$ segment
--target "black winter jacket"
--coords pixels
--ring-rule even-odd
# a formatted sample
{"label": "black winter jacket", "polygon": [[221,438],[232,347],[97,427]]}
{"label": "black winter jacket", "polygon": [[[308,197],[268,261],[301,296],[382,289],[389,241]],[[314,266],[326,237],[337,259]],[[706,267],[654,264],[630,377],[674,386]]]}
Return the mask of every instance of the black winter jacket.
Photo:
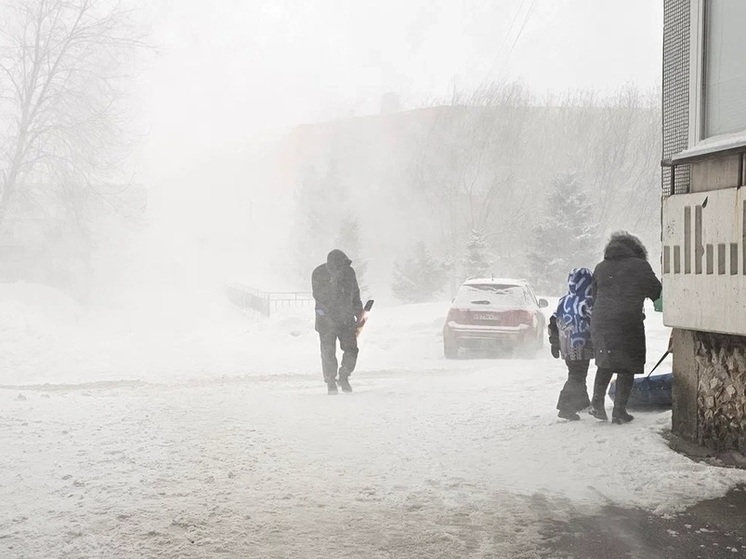
{"label": "black winter jacket", "polygon": [[638,238],[626,233],[619,233],[613,235],[605,250],[604,260],[596,266],[593,276],[593,318],[591,322],[591,334],[597,367],[639,374],[643,373],[646,355],[646,347],[643,305],[646,298],[656,300],[661,294],[661,285],[647,260],[647,252]]}
{"label": "black winter jacket", "polygon": [[353,327],[361,316],[363,311],[359,288],[355,273],[351,265],[351,260],[341,251],[335,249],[329,253],[326,263],[319,266],[312,272],[312,288],[315,301],[316,321],[315,327],[317,331],[322,332],[336,331],[340,328]]}

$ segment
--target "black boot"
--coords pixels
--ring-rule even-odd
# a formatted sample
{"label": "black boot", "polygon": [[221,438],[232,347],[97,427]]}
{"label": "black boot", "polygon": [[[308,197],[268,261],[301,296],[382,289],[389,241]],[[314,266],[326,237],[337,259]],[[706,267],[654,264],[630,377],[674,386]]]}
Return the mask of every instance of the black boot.
{"label": "black boot", "polygon": [[590,405],[586,383],[589,360],[576,361],[567,360],[568,372],[568,379],[561,390],[556,408],[560,411],[559,417],[572,420],[576,420],[576,418],[566,416],[575,415],[579,411],[587,409]]}
{"label": "black boot", "polygon": [[602,404],[596,405],[597,404],[592,404],[589,410],[589,414],[595,418],[601,421],[608,421],[608,416]]}
{"label": "black boot", "polygon": [[348,377],[349,376],[340,376],[338,382],[339,387],[340,387],[343,392],[350,393],[352,392],[352,388],[349,382]]}
{"label": "black boot", "polygon": [[336,382],[332,381],[331,382],[327,382],[328,392],[329,395],[337,395],[338,391]]}
{"label": "black boot", "polygon": [[571,412],[564,410],[562,410],[558,412],[558,417],[570,421],[576,421],[580,420],[580,416],[576,413],[575,412]]}
{"label": "black boot", "polygon": [[605,410],[605,395],[610,381],[613,374],[611,370],[603,368],[598,368],[595,378],[593,396],[589,413],[597,419],[604,421],[608,421],[608,416]]}
{"label": "black boot", "polygon": [[624,373],[617,374],[616,391],[614,402],[614,407],[612,413],[612,423],[617,424],[621,424],[628,423],[635,418],[626,411],[626,406],[633,386],[634,378],[634,374]]}
{"label": "black boot", "polygon": [[612,423],[620,425],[622,424],[631,422],[635,417],[625,411],[624,412],[620,412],[612,411]]}

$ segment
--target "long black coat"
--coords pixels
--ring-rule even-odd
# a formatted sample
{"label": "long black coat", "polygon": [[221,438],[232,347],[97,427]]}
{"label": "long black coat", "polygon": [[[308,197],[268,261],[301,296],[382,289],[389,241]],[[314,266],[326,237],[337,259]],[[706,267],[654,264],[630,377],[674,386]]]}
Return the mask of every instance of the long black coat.
{"label": "long black coat", "polygon": [[646,347],[643,305],[645,299],[657,300],[661,293],[661,285],[646,258],[647,254],[643,245],[636,237],[626,234],[615,234],[605,249],[604,260],[596,266],[593,276],[593,290],[594,304],[591,325],[591,334],[597,367],[639,374],[643,373],[646,356]]}
{"label": "long black coat", "polygon": [[335,249],[329,253],[326,263],[319,266],[312,272],[312,285],[316,314],[316,330],[320,332],[327,332],[338,331],[342,328],[354,328],[357,319],[361,317],[363,309],[358,282],[350,260],[342,251]]}

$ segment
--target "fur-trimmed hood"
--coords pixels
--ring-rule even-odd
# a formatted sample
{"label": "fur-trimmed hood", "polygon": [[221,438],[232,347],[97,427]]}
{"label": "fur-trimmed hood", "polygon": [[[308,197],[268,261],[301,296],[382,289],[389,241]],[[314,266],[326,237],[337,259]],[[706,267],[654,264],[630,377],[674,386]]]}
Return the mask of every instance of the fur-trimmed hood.
{"label": "fur-trimmed hood", "polygon": [[612,234],[608,243],[605,248],[604,255],[604,259],[609,260],[618,260],[632,257],[641,259],[647,261],[647,251],[644,245],[639,238],[625,231],[619,231]]}

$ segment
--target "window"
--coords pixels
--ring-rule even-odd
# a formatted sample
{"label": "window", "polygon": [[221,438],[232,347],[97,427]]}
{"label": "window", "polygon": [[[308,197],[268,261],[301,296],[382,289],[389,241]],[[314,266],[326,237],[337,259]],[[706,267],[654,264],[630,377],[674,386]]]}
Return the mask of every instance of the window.
{"label": "window", "polygon": [[673,156],[674,161],[683,162],[692,158],[746,147],[746,35],[742,31],[746,26],[746,0],[689,0],[691,5],[689,28],[690,32],[689,99],[689,136],[687,149]]}
{"label": "window", "polygon": [[746,131],[746,35],[743,30],[746,19],[746,3],[742,0],[706,0],[704,14],[702,90],[703,97],[701,108],[703,115],[700,139]]}

